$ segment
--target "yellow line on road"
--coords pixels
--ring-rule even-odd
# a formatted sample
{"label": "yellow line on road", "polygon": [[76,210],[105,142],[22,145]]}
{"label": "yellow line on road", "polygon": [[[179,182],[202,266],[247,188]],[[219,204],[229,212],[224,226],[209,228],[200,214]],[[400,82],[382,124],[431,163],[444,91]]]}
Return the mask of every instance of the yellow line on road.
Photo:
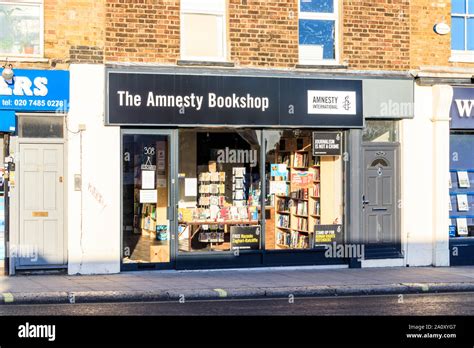
{"label": "yellow line on road", "polygon": [[14,302],[14,298],[12,294],[10,293],[2,293],[3,299],[4,299],[4,303],[10,303]]}
{"label": "yellow line on road", "polygon": [[219,296],[219,297],[223,298],[227,297],[227,292],[225,290],[221,289],[214,289],[214,291],[218,292]]}

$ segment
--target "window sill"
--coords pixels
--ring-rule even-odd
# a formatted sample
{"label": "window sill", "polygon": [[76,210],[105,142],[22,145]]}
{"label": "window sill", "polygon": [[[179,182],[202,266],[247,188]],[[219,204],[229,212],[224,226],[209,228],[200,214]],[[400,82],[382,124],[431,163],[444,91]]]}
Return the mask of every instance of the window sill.
{"label": "window sill", "polygon": [[205,66],[226,67],[233,67],[236,65],[232,62],[220,61],[208,61],[188,60],[178,60],[176,65],[183,66],[199,66],[197,67]]}
{"label": "window sill", "polygon": [[474,51],[452,51],[451,53],[451,57],[449,58],[449,62],[471,63],[474,63]]}
{"label": "window sill", "polygon": [[48,58],[38,57],[30,57],[12,56],[8,56],[5,58],[7,58],[9,62],[23,62],[42,63],[49,62],[49,60]]}
{"label": "window sill", "polygon": [[296,63],[295,68],[300,69],[348,69],[348,65],[338,64],[318,64],[314,63],[316,64],[297,64]]}

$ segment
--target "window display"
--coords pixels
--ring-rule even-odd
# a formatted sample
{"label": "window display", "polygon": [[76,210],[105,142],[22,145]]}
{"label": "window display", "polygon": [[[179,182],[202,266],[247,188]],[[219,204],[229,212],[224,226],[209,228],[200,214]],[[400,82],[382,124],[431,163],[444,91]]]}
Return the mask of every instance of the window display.
{"label": "window display", "polygon": [[201,251],[229,251],[233,249],[254,249],[255,245],[248,245],[251,241],[260,245],[259,218],[260,196],[261,188],[259,159],[260,153],[260,132],[251,130],[179,130],[179,169],[178,236],[180,252]]}
{"label": "window display", "polygon": [[266,220],[265,231],[266,249],[310,249],[318,245],[314,238],[316,226],[323,224],[328,225],[333,225],[341,224],[343,208],[342,201],[342,178],[343,174],[341,156],[313,156],[312,131],[288,130],[280,131],[264,131],[264,141],[266,145],[266,205],[269,209],[271,218]]}
{"label": "window display", "polygon": [[474,145],[474,138],[471,133],[457,133],[452,132],[450,136],[450,157],[449,212],[450,223],[449,232],[449,237],[465,237],[474,235],[474,195],[472,188],[471,180],[474,180],[474,160],[472,156],[472,149]]}

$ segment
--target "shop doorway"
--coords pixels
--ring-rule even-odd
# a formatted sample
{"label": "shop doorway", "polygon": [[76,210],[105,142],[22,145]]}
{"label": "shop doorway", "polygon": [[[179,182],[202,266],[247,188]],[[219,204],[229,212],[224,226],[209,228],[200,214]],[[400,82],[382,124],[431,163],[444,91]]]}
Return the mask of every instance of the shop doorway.
{"label": "shop doorway", "polygon": [[67,255],[65,244],[64,215],[64,145],[55,143],[29,143],[19,145],[20,161],[18,183],[19,181],[19,241],[17,261],[17,266],[27,268],[62,267],[66,265]]}
{"label": "shop doorway", "polygon": [[122,130],[122,256],[122,270],[159,269],[173,268],[175,260],[175,226],[174,191],[175,177],[171,157],[175,150],[173,134],[173,130]]}
{"label": "shop doorway", "polygon": [[362,231],[363,241],[366,246],[367,258],[376,258],[399,257],[401,249],[401,239],[399,219],[399,180],[398,155],[399,147],[398,143],[387,143],[383,144],[371,143],[366,143],[363,145],[362,202]]}

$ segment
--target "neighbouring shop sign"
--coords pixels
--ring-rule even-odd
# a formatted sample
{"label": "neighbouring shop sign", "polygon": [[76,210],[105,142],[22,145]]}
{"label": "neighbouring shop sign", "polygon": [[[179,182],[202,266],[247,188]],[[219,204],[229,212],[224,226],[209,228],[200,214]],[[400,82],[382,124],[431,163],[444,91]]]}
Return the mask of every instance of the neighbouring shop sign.
{"label": "neighbouring shop sign", "polygon": [[277,126],[335,127],[354,128],[363,127],[362,104],[362,80],[340,80],[297,78],[196,75],[159,74],[148,73],[107,71],[107,113],[106,122],[110,124],[133,125],[176,125],[180,126],[203,125]]}
{"label": "neighbouring shop sign", "polygon": [[23,112],[66,112],[69,108],[69,71],[59,70],[29,70],[15,69],[13,78],[11,83],[6,81],[0,77],[0,110],[9,110]]}
{"label": "neighbouring shop sign", "polygon": [[453,99],[450,112],[451,122],[450,129],[474,129],[474,88],[469,88],[453,87]]}
{"label": "neighbouring shop sign", "polygon": [[342,153],[342,132],[313,132],[313,156],[340,156]]}
{"label": "neighbouring shop sign", "polygon": [[342,242],[343,230],[343,226],[340,224],[333,224],[331,225],[315,225],[314,230],[314,235],[313,246],[329,244],[333,242],[338,242],[338,243]]}
{"label": "neighbouring shop sign", "polygon": [[231,242],[232,250],[259,250],[260,246],[260,226],[233,226],[230,228],[231,236]]}

